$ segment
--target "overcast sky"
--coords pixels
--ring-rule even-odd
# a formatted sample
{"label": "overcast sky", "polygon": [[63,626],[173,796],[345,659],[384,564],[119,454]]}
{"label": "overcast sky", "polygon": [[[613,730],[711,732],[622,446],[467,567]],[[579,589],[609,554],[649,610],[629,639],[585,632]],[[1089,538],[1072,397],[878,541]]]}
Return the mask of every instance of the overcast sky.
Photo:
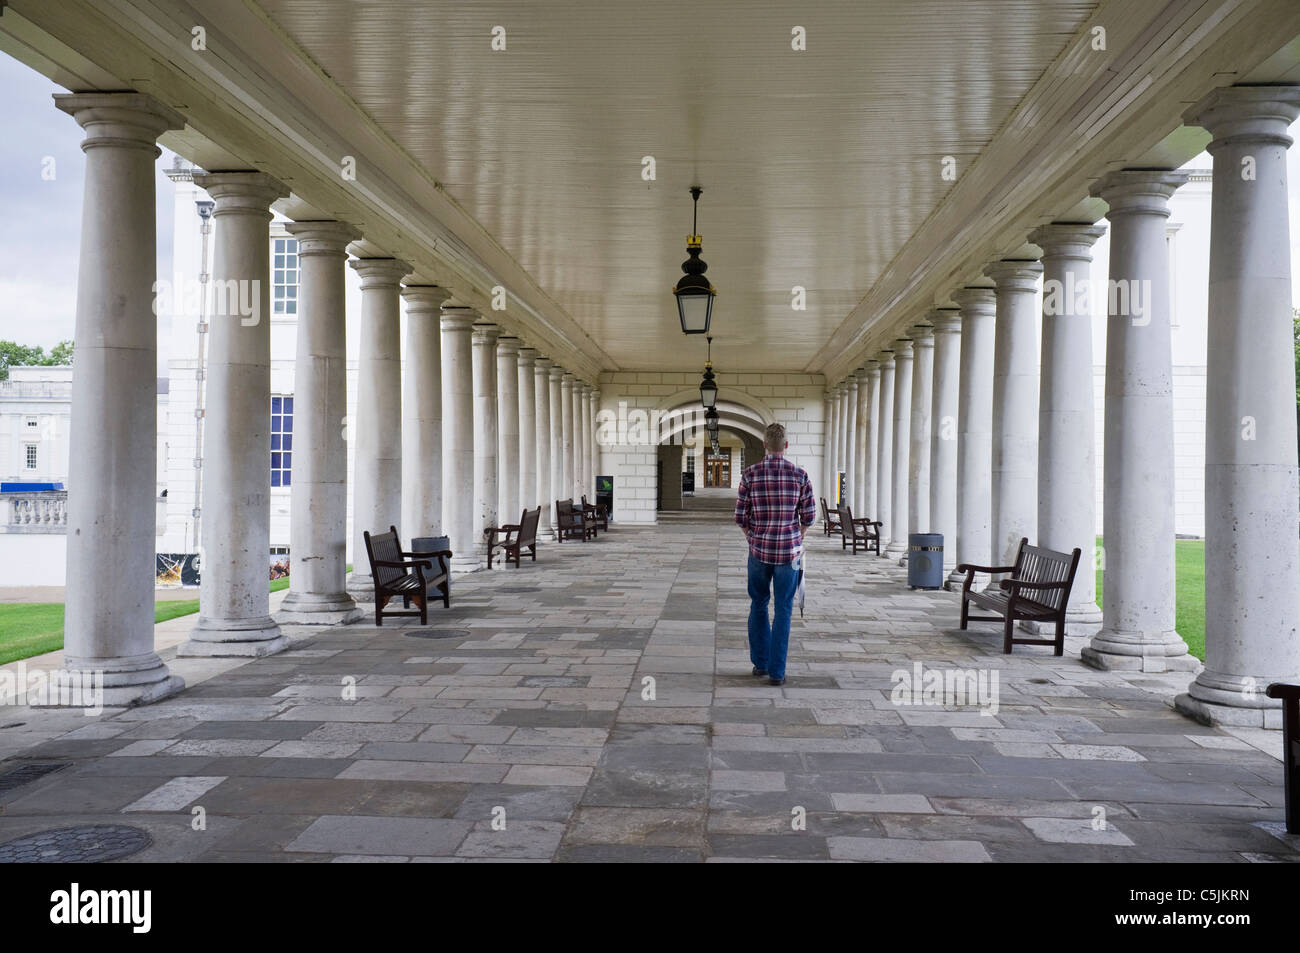
{"label": "overcast sky", "polygon": [[[72,117],[56,109],[50,96],[64,89],[5,54],[0,52],[0,88],[3,92],[4,140],[0,145],[0,338],[49,348],[62,339],[73,338],[84,160],[81,150],[82,132]],[[172,154],[165,150],[157,163],[158,274],[171,275],[172,185],[160,169],[171,165]],[[1291,148],[1288,155],[1292,251],[1293,301],[1300,305],[1300,147]],[[54,160],[55,177],[48,181],[41,175],[49,156]],[[1204,154],[1188,165],[1208,168],[1211,159]],[[1290,129],[1293,137],[1300,136],[1299,121]]]}

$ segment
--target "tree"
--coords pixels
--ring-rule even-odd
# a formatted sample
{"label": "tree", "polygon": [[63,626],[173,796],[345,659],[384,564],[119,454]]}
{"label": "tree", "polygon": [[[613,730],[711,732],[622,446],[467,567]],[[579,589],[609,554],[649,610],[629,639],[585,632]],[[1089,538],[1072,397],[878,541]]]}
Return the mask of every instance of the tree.
{"label": "tree", "polygon": [[71,340],[62,340],[52,348],[50,353],[46,354],[41,346],[29,346],[6,340],[0,340],[0,380],[8,380],[10,366],[45,366],[68,365],[72,363],[74,345]]}

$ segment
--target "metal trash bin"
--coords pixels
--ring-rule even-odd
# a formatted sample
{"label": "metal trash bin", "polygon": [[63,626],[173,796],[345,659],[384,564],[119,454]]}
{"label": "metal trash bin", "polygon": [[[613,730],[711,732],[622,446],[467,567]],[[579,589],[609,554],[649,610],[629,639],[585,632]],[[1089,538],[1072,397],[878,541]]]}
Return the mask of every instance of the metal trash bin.
{"label": "metal trash bin", "polygon": [[911,533],[908,542],[908,586],[913,589],[942,589],[944,583],[943,560],[943,535],[935,533]]}

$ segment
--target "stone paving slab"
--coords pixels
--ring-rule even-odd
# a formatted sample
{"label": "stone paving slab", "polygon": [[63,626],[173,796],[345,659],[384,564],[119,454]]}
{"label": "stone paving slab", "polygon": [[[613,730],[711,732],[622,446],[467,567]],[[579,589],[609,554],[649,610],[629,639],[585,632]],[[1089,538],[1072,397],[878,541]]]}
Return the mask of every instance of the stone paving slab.
{"label": "stone paving slab", "polygon": [[[292,645],[281,655],[253,660],[169,660],[192,687],[156,705],[98,715],[7,706],[0,722],[0,772],[38,760],[70,766],[0,795],[0,840],[71,823],[126,823],[149,830],[156,842],[132,860],[239,862],[1183,862],[1296,862],[1300,843],[1283,832],[1279,733],[1207,728],[1175,714],[1169,703],[1190,676],[1093,671],[1077,660],[1084,640],[1069,637],[1063,659],[1031,646],[1004,657],[996,625],[958,631],[956,594],[908,591],[902,569],[874,556],[846,554],[834,540],[812,535],[807,611],[794,619],[787,684],[777,689],[749,675],[745,550],[742,536],[726,523],[673,522],[654,529],[618,526],[586,545],[542,546],[536,565],[457,577],[452,610],[434,610],[429,623],[286,629]],[[927,698],[919,681],[913,698],[897,692],[926,671],[970,675],[975,694]],[[198,807],[208,830],[190,827]]]}

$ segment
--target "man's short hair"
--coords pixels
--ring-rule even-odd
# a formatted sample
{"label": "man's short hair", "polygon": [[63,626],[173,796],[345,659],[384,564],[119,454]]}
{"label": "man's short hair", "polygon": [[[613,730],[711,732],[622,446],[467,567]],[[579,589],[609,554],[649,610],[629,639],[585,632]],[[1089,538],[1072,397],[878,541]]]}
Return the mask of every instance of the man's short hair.
{"label": "man's short hair", "polygon": [[787,438],[786,429],[782,424],[773,422],[767,426],[764,433],[764,448],[769,452],[780,452],[785,449]]}

